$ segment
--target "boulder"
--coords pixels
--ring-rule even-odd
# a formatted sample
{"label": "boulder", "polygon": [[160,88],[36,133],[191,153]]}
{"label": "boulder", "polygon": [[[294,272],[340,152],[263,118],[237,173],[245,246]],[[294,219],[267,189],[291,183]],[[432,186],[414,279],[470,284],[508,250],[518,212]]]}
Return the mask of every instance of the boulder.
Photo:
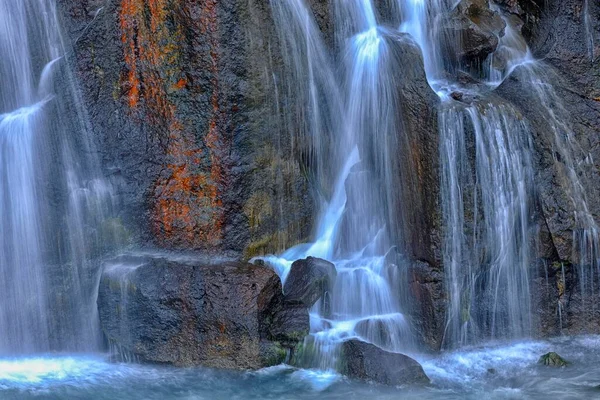
{"label": "boulder", "polygon": [[503,37],[506,24],[498,13],[490,9],[487,1],[475,0],[462,0],[455,8],[443,21],[442,28],[447,38],[453,39],[460,44],[458,54],[451,42],[441,48],[445,51],[444,57],[455,62],[466,64],[479,63],[485,59],[496,50],[499,42],[499,37]]}
{"label": "boulder", "polygon": [[122,256],[106,264],[99,286],[98,305],[101,328],[109,343],[126,355],[135,357],[141,361],[186,366],[198,365],[217,368],[238,369],[256,369],[282,363],[309,332],[308,309],[302,304],[286,302],[279,278],[273,271],[265,267],[234,261],[215,261],[186,257],[165,257],[155,256]]}
{"label": "boulder", "polygon": [[305,259],[295,261],[292,265],[283,288],[286,301],[293,303],[300,303],[309,308],[313,306],[319,299],[332,290],[334,285],[337,274],[334,264],[318,258],[309,257]]}
{"label": "boulder", "polygon": [[374,345],[354,339],[342,343],[341,372],[348,377],[364,381],[370,381],[388,385],[404,385],[425,384],[429,384],[429,379],[418,362],[411,358],[403,354],[387,352]]}
{"label": "boulder", "polygon": [[570,363],[561,357],[561,356],[554,352],[550,352],[546,354],[541,356],[538,362],[540,364],[547,365],[545,366],[561,367],[569,365]]}

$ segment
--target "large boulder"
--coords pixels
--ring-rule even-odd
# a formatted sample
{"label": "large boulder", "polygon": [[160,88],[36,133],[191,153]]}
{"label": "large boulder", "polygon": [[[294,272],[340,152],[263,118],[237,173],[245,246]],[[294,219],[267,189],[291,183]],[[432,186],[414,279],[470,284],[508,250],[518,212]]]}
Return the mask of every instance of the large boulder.
{"label": "large boulder", "polygon": [[332,263],[318,258],[310,257],[304,259],[295,261],[292,265],[283,287],[286,301],[303,304],[305,307],[310,308],[321,298],[333,289],[337,273],[335,267]]}
{"label": "large boulder", "polygon": [[101,327],[110,344],[126,355],[135,357],[144,362],[166,363],[181,366],[201,365],[209,367],[233,369],[255,369],[282,363],[309,331],[308,309],[302,304],[285,302],[279,277],[269,268],[240,262],[224,261],[216,263],[196,258],[172,258],[153,256],[122,256],[106,264],[99,286],[98,305]]}
{"label": "large boulder", "polygon": [[402,385],[429,384],[429,379],[418,362],[411,358],[402,354],[387,352],[374,345],[354,339],[343,343],[341,353],[341,372],[348,377],[365,381],[370,381],[388,385]]}

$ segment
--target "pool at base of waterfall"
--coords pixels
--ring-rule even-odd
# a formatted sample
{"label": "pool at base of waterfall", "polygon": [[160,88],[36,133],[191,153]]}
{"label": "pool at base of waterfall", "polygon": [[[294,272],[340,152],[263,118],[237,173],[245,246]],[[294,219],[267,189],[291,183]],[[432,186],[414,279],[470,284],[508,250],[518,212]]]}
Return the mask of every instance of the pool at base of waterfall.
{"label": "pool at base of waterfall", "polygon": [[[79,355],[55,354],[39,356],[0,359],[0,400],[27,399],[145,400],[256,399],[474,399],[547,399],[581,399],[600,398],[600,336],[561,337],[548,341],[528,341],[505,344],[490,344],[432,356],[417,356],[433,383],[427,387],[391,387],[351,381],[334,373],[320,371],[297,369],[283,365],[252,372],[221,371],[199,368],[177,368],[165,366],[111,363],[106,355]],[[571,363],[568,367],[556,368],[538,365],[539,356],[554,350]]]}

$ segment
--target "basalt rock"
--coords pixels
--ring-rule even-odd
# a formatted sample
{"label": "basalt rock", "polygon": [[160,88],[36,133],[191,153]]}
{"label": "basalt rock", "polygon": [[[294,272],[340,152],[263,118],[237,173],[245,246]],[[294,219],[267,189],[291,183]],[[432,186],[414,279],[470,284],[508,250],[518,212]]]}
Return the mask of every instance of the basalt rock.
{"label": "basalt rock", "polygon": [[451,43],[441,47],[444,52],[444,58],[456,64],[469,66],[473,64],[479,64],[495,51],[498,45],[498,38],[504,35],[505,23],[499,14],[488,7],[488,2],[479,0],[462,0],[454,10],[443,19],[442,29],[448,37],[460,44],[458,54]]}
{"label": "basalt rock", "polygon": [[73,42],[73,48],[66,57],[81,84],[81,92],[102,159],[102,165],[115,190],[114,200],[120,204],[120,217],[131,232],[134,242],[169,249],[199,250],[245,257],[278,252],[307,238],[311,228],[313,201],[310,193],[302,150],[293,147],[293,125],[289,135],[284,134],[284,115],[279,115],[280,105],[293,101],[284,90],[277,101],[272,97],[282,73],[283,61],[268,2],[229,0],[188,1],[176,0],[151,2],[142,0],[57,0],[66,32]]}
{"label": "basalt rock", "polygon": [[184,366],[198,365],[217,368],[238,369],[256,369],[282,363],[309,332],[308,308],[301,304],[287,302],[284,298],[279,278],[273,271],[265,267],[230,261],[215,261],[186,257],[164,257],[156,256],[122,256],[106,264],[100,283],[98,305],[101,327],[108,342],[123,354],[132,356],[144,362],[162,363]]}
{"label": "basalt rock", "polygon": [[401,188],[393,204],[399,223],[396,229],[398,233],[394,239],[398,241],[399,247],[405,250],[408,256],[414,259],[424,260],[434,267],[441,265],[442,254],[441,245],[441,207],[439,203],[440,190],[439,167],[439,158],[430,156],[439,152],[438,123],[438,107],[441,101],[428,84],[423,65],[422,52],[407,34],[392,35],[388,40],[390,55],[394,60],[393,66],[402,66],[403,73],[394,77],[397,104],[401,104],[398,136],[393,143],[399,154],[407,154],[398,158],[390,175],[397,180],[391,183],[392,187]]}
{"label": "basalt rock", "polygon": [[409,289],[411,298],[414,299],[411,312],[412,320],[412,325],[418,333],[418,337],[423,345],[434,351],[438,351],[442,346],[446,306],[446,299],[444,295],[444,275],[441,269],[434,268],[427,263],[420,261],[413,262],[409,269]]}
{"label": "basalt rock", "polygon": [[358,380],[367,381],[396,386],[401,385],[423,385],[429,383],[429,379],[418,362],[407,356],[401,354],[388,352],[368,343],[357,340],[349,340],[342,344],[341,366],[340,371],[347,376]]}
{"label": "basalt rock", "polygon": [[286,301],[301,304],[308,308],[312,307],[319,299],[327,295],[333,288],[337,274],[335,267],[332,263],[324,260],[312,257],[301,260],[298,260],[293,263],[287,277],[283,288]]}

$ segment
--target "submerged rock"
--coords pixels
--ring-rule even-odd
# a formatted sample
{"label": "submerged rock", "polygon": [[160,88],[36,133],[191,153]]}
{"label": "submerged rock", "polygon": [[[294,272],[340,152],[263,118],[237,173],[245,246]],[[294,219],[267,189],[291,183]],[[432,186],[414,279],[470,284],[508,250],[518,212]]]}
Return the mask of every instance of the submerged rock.
{"label": "submerged rock", "polygon": [[337,274],[334,264],[324,260],[312,257],[295,261],[292,265],[284,286],[285,299],[290,302],[301,303],[308,308],[312,307],[318,300],[332,290]]}
{"label": "submerged rock", "polygon": [[287,302],[284,298],[279,278],[273,271],[265,267],[234,261],[215,261],[184,258],[122,256],[107,265],[101,278],[98,297],[98,305],[101,327],[109,343],[124,353],[145,362],[167,363],[180,366],[200,365],[209,367],[235,369],[256,369],[282,363],[309,332],[309,319],[307,307],[302,304]]}
{"label": "submerged rock", "polygon": [[355,339],[342,343],[341,372],[349,377],[365,381],[371,381],[388,385],[428,384],[429,380],[422,367],[417,361],[403,354],[387,352],[374,345]]}
{"label": "submerged rock", "polygon": [[559,367],[563,367],[569,365],[570,363],[561,357],[561,356],[554,352],[550,352],[546,354],[541,356],[538,362],[540,364],[542,364],[548,366]]}

